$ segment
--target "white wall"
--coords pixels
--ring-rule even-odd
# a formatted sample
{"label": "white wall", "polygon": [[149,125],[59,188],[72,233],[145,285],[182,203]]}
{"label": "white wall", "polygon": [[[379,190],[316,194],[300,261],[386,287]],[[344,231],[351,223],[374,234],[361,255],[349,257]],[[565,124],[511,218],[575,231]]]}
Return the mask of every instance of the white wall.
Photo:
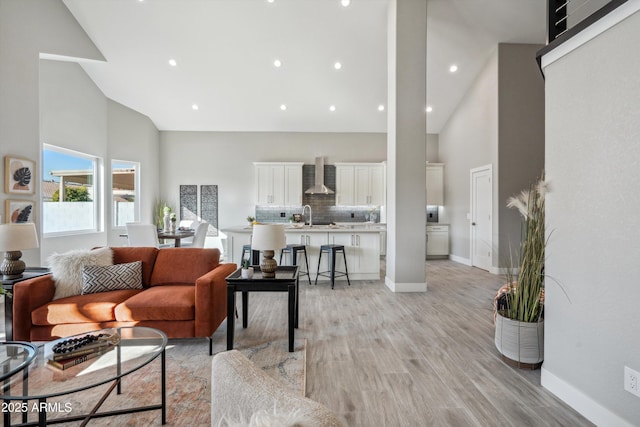
{"label": "white wall", "polygon": [[640,372],[640,309],[640,250],[637,245],[640,240],[640,88],[638,47],[640,43],[640,13],[637,13],[553,63],[546,68],[546,172],[554,188],[547,198],[547,228],[553,231],[547,250],[546,273],[561,284],[548,283],[545,311],[545,358],[542,375],[542,384],[601,426],[640,425],[640,399],[623,390],[623,369],[625,365]]}
{"label": "white wall", "polygon": [[[139,191],[140,215],[139,222],[153,222],[155,201],[160,197],[159,145],[160,133],[149,118],[108,98],[107,102],[108,114],[108,161],[105,170],[109,170],[112,159],[136,162],[140,163],[139,180],[140,187]],[[113,228],[112,210],[108,208],[106,226],[108,238],[108,245],[113,246],[126,245],[126,239],[118,236],[126,230],[122,228]],[[111,188],[111,174],[107,174],[108,188]]]}
{"label": "white wall", "polygon": [[[41,113],[40,130],[41,142],[76,151],[103,159],[107,157],[107,99],[77,63],[45,60],[40,60],[40,109]],[[51,253],[81,248],[89,248],[107,244],[106,234],[101,232],[70,236],[41,238],[41,252],[43,264]],[[98,197],[93,200],[99,206],[105,202],[104,186],[100,186]]]}
{"label": "white wall", "polygon": [[426,134],[426,160],[432,163],[436,163],[439,162],[439,134]]}
{"label": "white wall", "polygon": [[497,48],[441,132],[438,141],[440,162],[445,163],[445,207],[439,222],[450,223],[451,253],[455,259],[465,261],[470,260],[470,225],[466,215],[470,212],[470,169],[489,164],[493,164],[492,271],[498,272],[508,258],[510,248],[517,248],[520,236],[520,219],[517,212],[506,208],[506,199],[526,188],[540,176],[544,167],[544,83],[535,59],[536,53],[542,46],[525,44],[499,44]]}
{"label": "white wall", "polygon": [[[102,60],[102,56],[60,0],[0,0],[0,90],[0,156],[11,155],[26,157],[40,162],[39,107],[39,53],[53,54]],[[23,259],[30,265],[40,265],[40,251],[36,250],[24,251]],[[39,199],[40,185],[36,183],[36,194],[33,198]],[[0,194],[0,201],[3,205],[8,195]]]}
{"label": "white wall", "polygon": [[[465,216],[470,210],[470,169],[493,163],[494,177],[497,173],[498,147],[498,56],[497,48],[444,127],[439,135],[439,161],[444,163],[445,205],[439,222],[450,224],[450,253],[458,259],[470,260],[469,222]],[[497,190],[497,180],[494,180],[494,194]],[[496,218],[494,218],[494,231],[497,230]]]}
{"label": "white wall", "polygon": [[160,136],[160,171],[161,195],[177,208],[179,204],[179,185],[218,185],[219,197],[219,228],[245,224],[246,216],[254,212],[255,202],[254,173],[253,162],[286,161],[301,161],[307,164],[314,164],[315,156],[324,156],[326,164],[332,164],[336,162],[378,162],[386,160],[386,135],[370,133],[241,133],[161,131]]}
{"label": "white wall", "polygon": [[111,182],[111,159],[140,162],[140,185],[141,221],[153,222],[152,211],[159,187],[158,159],[159,155],[159,132],[147,117],[107,98],[87,75],[79,64],[72,62],[41,60],[40,77],[41,138],[43,142],[101,158],[104,172],[100,198],[96,201],[104,207],[103,225],[100,232],[44,238],[41,243],[42,263],[53,252],[62,252],[67,250],[105,245],[121,246],[126,244],[126,239],[118,236],[125,230],[112,227]]}

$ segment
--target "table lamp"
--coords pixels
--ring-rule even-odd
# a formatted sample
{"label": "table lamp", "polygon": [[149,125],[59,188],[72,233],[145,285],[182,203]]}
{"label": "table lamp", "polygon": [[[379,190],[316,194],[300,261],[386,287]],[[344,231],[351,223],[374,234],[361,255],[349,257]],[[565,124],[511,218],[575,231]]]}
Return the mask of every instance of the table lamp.
{"label": "table lamp", "polygon": [[258,250],[263,252],[263,260],[260,266],[263,278],[275,278],[275,274],[277,267],[277,263],[274,258],[275,250],[281,249],[286,246],[286,241],[284,228],[284,224],[255,224],[253,227],[253,233],[251,243],[251,250]]}
{"label": "table lamp", "polygon": [[16,224],[4,224],[0,225],[0,251],[5,251],[4,259],[0,266],[0,272],[3,276],[3,280],[8,280],[20,278],[26,267],[25,263],[20,259],[22,255],[21,250],[26,249],[38,248],[39,246],[35,224],[31,223],[20,223]]}

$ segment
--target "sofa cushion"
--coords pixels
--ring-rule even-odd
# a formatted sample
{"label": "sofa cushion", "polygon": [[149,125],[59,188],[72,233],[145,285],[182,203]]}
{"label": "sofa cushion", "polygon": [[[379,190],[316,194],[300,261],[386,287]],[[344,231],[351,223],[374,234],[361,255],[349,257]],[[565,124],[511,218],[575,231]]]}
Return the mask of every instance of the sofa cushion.
{"label": "sofa cushion", "polygon": [[214,248],[164,248],[159,250],[151,278],[151,286],[166,285],[193,285],[197,279],[215,268],[219,262],[219,250]]}
{"label": "sofa cushion", "polygon": [[144,288],[149,287],[151,280],[151,276],[155,263],[158,252],[158,249],[153,247],[112,247],[113,253],[113,264],[121,264],[128,263],[139,260],[142,261],[142,282]]}
{"label": "sofa cushion", "polygon": [[189,320],[195,319],[195,286],[182,286],[169,285],[165,286],[156,286],[137,294],[118,305],[115,309],[115,318],[119,321],[133,321],[156,320],[174,321]]}
{"label": "sofa cushion", "polygon": [[142,261],[136,261],[131,263],[117,264],[110,266],[84,266],[83,272],[82,295],[86,294],[125,289],[142,289]]}
{"label": "sofa cushion", "polygon": [[115,321],[115,307],[119,304],[131,297],[142,291],[140,290],[118,290],[93,294],[81,295],[62,298],[39,307],[32,311],[31,318],[33,324],[43,326],[63,324]]}
{"label": "sofa cushion", "polygon": [[85,265],[99,265],[104,266],[113,264],[113,254],[110,248],[106,247],[93,250],[74,250],[63,253],[53,253],[48,259],[48,265],[50,266],[55,284],[55,293],[53,299],[56,300],[62,298],[81,294],[82,286],[82,270]]}

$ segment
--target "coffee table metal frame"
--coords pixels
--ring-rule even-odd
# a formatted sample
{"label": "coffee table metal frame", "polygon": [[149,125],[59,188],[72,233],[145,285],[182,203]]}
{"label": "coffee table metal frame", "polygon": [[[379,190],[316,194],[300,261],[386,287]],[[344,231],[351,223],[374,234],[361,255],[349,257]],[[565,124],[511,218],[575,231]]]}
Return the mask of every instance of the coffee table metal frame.
{"label": "coffee table metal frame", "polygon": [[236,298],[236,292],[242,292],[242,318],[243,328],[247,328],[248,324],[248,292],[287,292],[288,296],[288,346],[289,352],[294,352],[294,328],[298,328],[298,266],[278,266],[276,272],[276,278],[263,278],[259,266],[254,266],[254,274],[252,279],[242,279],[240,268],[226,278],[227,284],[227,350],[233,349],[235,322]]}
{"label": "coffee table metal frame", "polygon": [[[77,421],[82,421],[81,426],[86,426],[91,419],[153,410],[161,410],[162,424],[166,425],[166,353],[167,337],[165,333],[157,329],[145,327],[118,327],[107,330],[117,330],[122,338],[122,330],[146,330],[158,336],[137,337],[121,340],[112,351],[116,352],[116,374],[96,382],[83,385],[67,390],[31,396],[28,390],[28,377],[31,369],[54,369],[46,365],[44,347],[50,348],[59,341],[69,339],[68,337],[49,342],[40,347],[37,358],[43,358],[36,367],[31,366],[27,369],[22,368],[23,376],[22,384],[24,389],[21,396],[7,394],[3,386],[0,397],[3,402],[20,401],[24,403],[33,400],[38,400],[37,408],[46,408],[46,403],[48,398],[75,393],[100,386],[108,383],[112,383],[88,414],[74,415],[47,420],[47,410],[38,410],[38,421],[28,422],[28,411],[23,411],[22,423],[12,425],[16,427],[39,426]],[[161,355],[161,403],[159,404],[99,412],[98,411],[109,395],[117,388],[117,394],[122,394],[122,378],[140,369],[155,360]],[[161,340],[160,350],[150,355],[140,363],[122,373],[121,356],[123,341],[141,340],[150,338]],[[11,412],[3,412],[4,426],[11,426]],[[7,376],[5,382],[11,381],[11,377]],[[99,333],[105,330],[98,330],[91,333]],[[78,367],[86,366],[81,363]],[[31,365],[35,365],[32,359]],[[27,409],[32,407],[28,404]]]}

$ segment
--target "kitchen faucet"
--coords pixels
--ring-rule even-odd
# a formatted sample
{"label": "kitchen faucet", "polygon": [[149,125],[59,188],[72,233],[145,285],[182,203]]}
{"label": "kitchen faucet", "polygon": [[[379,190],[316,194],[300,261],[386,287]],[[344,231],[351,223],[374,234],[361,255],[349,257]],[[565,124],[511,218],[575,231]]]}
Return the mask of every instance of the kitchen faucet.
{"label": "kitchen faucet", "polygon": [[310,205],[306,205],[302,207],[304,208],[303,209],[301,214],[303,217],[306,209],[307,207],[309,210],[309,226],[312,226],[312,210]]}

